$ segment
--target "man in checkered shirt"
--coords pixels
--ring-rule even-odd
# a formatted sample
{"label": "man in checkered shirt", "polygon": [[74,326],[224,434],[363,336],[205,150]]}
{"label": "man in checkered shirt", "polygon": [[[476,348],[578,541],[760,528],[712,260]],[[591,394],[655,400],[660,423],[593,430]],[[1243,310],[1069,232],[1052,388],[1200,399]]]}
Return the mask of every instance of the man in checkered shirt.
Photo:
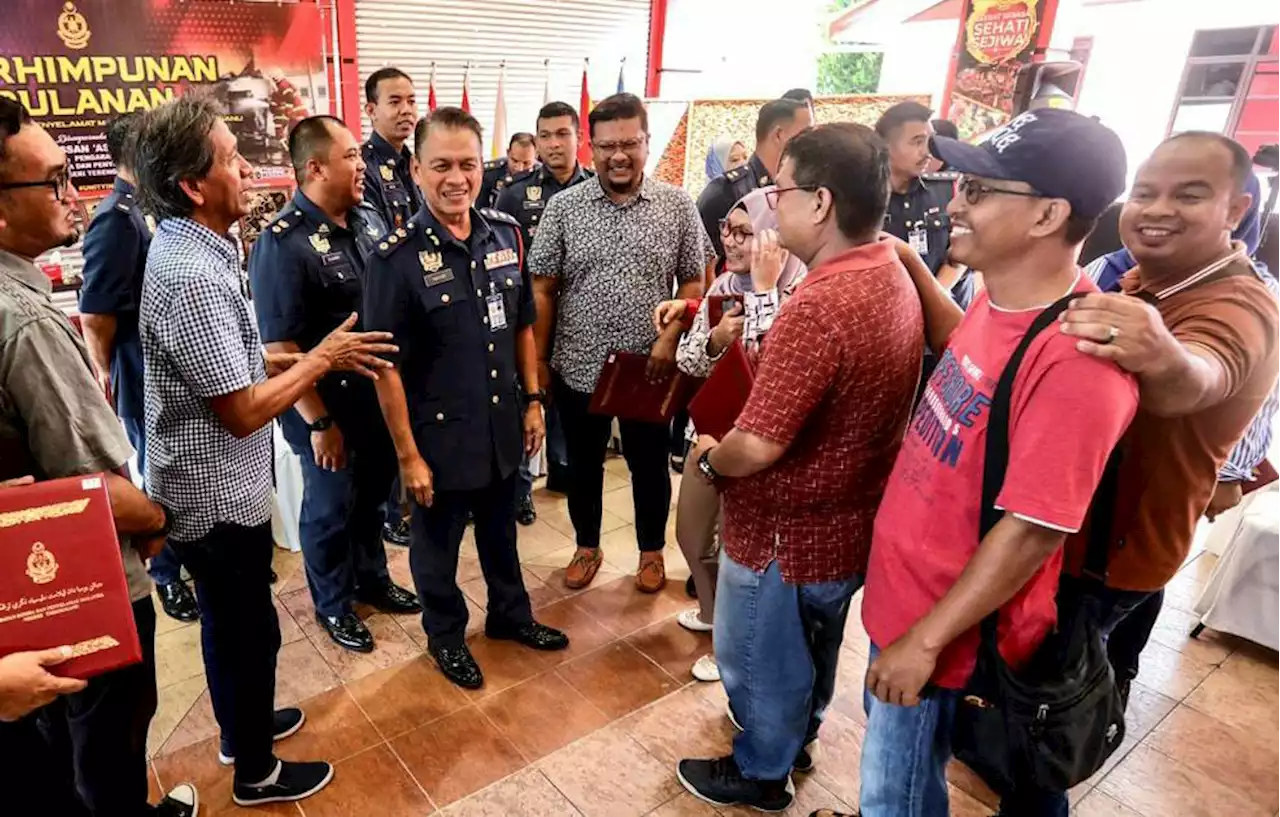
{"label": "man in checkered shirt", "polygon": [[193,578],[201,609],[203,655],[215,715],[222,732],[219,761],[235,767],[233,798],[239,806],[301,799],[321,790],[334,775],[328,762],[280,762],[273,754],[272,743],[300,729],[305,716],[298,708],[273,712],[276,656],[281,636],[271,596],[272,421],[333,369],[352,368],[367,374],[388,365],[373,354],[395,350],[385,333],[349,333],[355,314],[307,354],[266,357],[241,284],[239,254],[228,230],[247,213],[247,184],[252,168],[238,152],[236,140],[210,100],[186,96],[148,113],[138,138],[136,162],[143,206],[161,219],[148,256],[139,318],[145,369],[145,419],[148,490],[172,515],[169,542]]}

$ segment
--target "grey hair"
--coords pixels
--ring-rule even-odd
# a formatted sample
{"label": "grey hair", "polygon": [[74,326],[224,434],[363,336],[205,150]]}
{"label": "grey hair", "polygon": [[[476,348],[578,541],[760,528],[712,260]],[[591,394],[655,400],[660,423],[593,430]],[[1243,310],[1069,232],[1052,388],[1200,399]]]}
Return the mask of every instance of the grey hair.
{"label": "grey hair", "polygon": [[213,100],[205,96],[189,94],[155,108],[145,115],[138,132],[133,165],[138,181],[137,187],[143,208],[160,219],[189,216],[196,206],[181,186],[181,182],[199,180],[207,176],[214,162],[214,148],[209,134],[221,115],[221,111]]}

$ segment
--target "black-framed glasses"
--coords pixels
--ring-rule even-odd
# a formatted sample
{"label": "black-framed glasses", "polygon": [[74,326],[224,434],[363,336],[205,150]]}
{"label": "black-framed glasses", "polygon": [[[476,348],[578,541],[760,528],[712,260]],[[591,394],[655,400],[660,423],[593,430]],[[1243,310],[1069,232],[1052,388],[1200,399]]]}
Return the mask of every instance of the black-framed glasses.
{"label": "black-framed glasses", "polygon": [[819,189],[819,186],[813,185],[800,185],[789,187],[779,187],[766,191],[765,195],[766,201],[770,209],[777,210],[778,202],[781,194],[786,192],[797,191],[814,192]]}
{"label": "black-framed glasses", "polygon": [[720,233],[723,240],[727,242],[731,240],[736,244],[740,245],[750,241],[754,236],[754,232],[749,228],[735,227],[730,225],[728,218],[719,220]]}
{"label": "black-framed glasses", "polygon": [[617,141],[592,141],[592,145],[595,150],[607,155],[612,155],[620,151],[626,153],[630,153],[636,150],[645,144],[645,139],[643,138]]}
{"label": "black-framed glasses", "polygon": [[985,196],[993,194],[1011,195],[1032,198],[1046,198],[1041,193],[1034,191],[1022,191],[990,186],[968,177],[963,177],[957,184],[957,190],[964,195],[966,202],[972,206],[978,205]]}
{"label": "black-framed glasses", "polygon": [[62,200],[65,196],[70,185],[70,175],[67,169],[63,168],[51,179],[39,181],[8,182],[0,183],[0,191],[18,189],[40,187],[48,187],[52,189],[57,200]]}

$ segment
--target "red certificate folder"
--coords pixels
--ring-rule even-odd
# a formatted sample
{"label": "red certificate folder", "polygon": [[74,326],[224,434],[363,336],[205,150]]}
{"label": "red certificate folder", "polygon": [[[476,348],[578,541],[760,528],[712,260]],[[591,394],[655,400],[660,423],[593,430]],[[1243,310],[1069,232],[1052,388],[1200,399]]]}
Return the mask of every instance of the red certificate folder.
{"label": "red certificate folder", "polygon": [[690,402],[688,408],[689,415],[698,434],[706,434],[721,440],[733,428],[737,418],[745,406],[754,382],[754,375],[742,343],[736,340],[715,365],[711,374]]}
{"label": "red certificate folder", "polygon": [[50,670],[59,675],[85,679],[141,660],[142,655],[104,477],[98,474],[45,481],[28,486],[0,488],[0,654],[70,645],[74,656]]}
{"label": "red certificate folder", "polygon": [[1253,481],[1244,483],[1242,487],[1242,495],[1247,495],[1255,491],[1268,486],[1280,478],[1275,467],[1268,460],[1264,459],[1254,470],[1255,479]]}
{"label": "red certificate folder", "polygon": [[589,406],[589,412],[630,420],[655,423],[669,422],[678,411],[686,406],[697,381],[675,370],[663,380],[654,384],[646,376],[648,356],[629,352],[611,352],[605,363]]}

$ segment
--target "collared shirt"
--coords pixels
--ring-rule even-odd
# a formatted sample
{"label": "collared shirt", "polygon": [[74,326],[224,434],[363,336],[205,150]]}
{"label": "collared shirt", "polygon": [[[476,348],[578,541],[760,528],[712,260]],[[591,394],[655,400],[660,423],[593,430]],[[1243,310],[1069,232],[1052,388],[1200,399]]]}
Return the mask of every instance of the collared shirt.
{"label": "collared shirt", "polygon": [[241,288],[239,254],[233,241],[189,219],[175,218],[161,222],[152,243],[144,281],[140,326],[145,361],[147,481],[151,494],[175,514],[170,538],[186,543],[204,537],[218,522],[254,526],[270,521],[272,502],[272,432],[269,424],[240,439],[221,424],[208,401],[267,380],[260,336]]}
{"label": "collared shirt", "polygon": [[608,354],[614,350],[647,354],[658,336],[650,318],[657,305],[672,296],[675,284],[701,280],[708,260],[708,243],[692,199],[680,188],[645,177],[637,195],[620,205],[610,199],[597,176],[560,193],[547,206],[528,258],[532,275],[559,279],[559,291],[551,365],[568,386],[579,392],[592,393]]}
{"label": "collared shirt", "polygon": [[496,195],[495,208],[513,217],[519,222],[525,247],[530,248],[547,203],[557,194],[595,175],[578,164],[565,184],[561,185],[552,172],[542,165],[516,177]]}
{"label": "collared shirt", "polygon": [[121,417],[139,418],[143,417],[143,361],[138,329],[138,311],[141,298],[142,282],[152,232],[136,201],[133,185],[117,176],[111,193],[99,203],[85,234],[83,244],[84,282],[79,294],[79,308],[82,313],[113,315],[116,319],[116,330],[113,344],[110,376],[116,399],[116,411]]}
{"label": "collared shirt", "polygon": [[471,235],[465,240],[456,239],[424,206],[406,225],[386,235],[368,261],[364,287],[364,318],[366,330],[391,332],[400,352],[384,356],[396,363],[403,383],[411,426],[421,455],[432,470],[437,490],[475,490],[491,484],[495,474],[505,479],[519,467],[522,457],[523,402],[517,380],[516,344],[520,331],[534,324],[535,314],[531,283],[523,268],[517,223],[504,213],[489,209],[471,212]]}
{"label": "collared shirt", "polygon": [[406,144],[397,152],[388,141],[375,131],[361,149],[363,159],[366,165],[364,191],[365,201],[380,214],[389,229],[401,226],[424,204],[421,194],[412,177],[411,168],[412,153]]}
{"label": "collared shirt", "polygon": [[[256,240],[248,265],[260,334],[264,343],[292,341],[304,351],[310,351],[353,312],[362,313],[364,262],[387,230],[380,216],[371,207],[354,207],[347,215],[345,227],[334,222],[300,190]],[[330,417],[349,435],[355,424],[377,423],[380,415],[372,381],[348,372],[332,372],[320,380],[316,387]],[[286,439],[295,446],[309,445],[310,433],[298,412],[292,409],[280,418]]]}
{"label": "collared shirt", "polygon": [[731,483],[723,495],[725,552],[738,563],[762,571],[775,559],[788,583],[801,584],[845,579],[865,571],[875,515],[906,426],[918,378],[924,334],[921,306],[911,281],[887,241],[857,247],[812,270],[783,307],[763,343],[761,360],[752,391],[735,427],[786,448],[782,458],[767,470]]}
{"label": "collared shirt", "polygon": [[711,180],[699,195],[697,207],[705,231],[722,266],[724,254],[719,224],[727,216],[735,203],[753,190],[775,183],[759,157],[753,154],[747,165],[727,171],[724,175]]}
{"label": "collared shirt", "polygon": [[482,180],[480,189],[476,199],[475,206],[479,208],[493,207],[501,191],[514,180],[515,175],[508,172],[508,161],[505,157],[485,162],[483,166]]}
{"label": "collared shirt", "polygon": [[[133,453],[120,423],[98,387],[86,345],[65,315],[51,300],[51,281],[29,261],[0,249],[0,480],[30,475],[40,480],[115,470],[125,466]],[[149,594],[152,586],[139,556],[127,535],[119,538],[131,600],[138,601]]]}
{"label": "collared shirt", "polygon": [[911,181],[906,192],[900,193],[891,190],[885,216],[884,230],[911,245],[921,256],[935,276],[946,261],[949,249],[950,219],[946,211],[952,194],[948,183],[928,183],[923,179],[918,177]]}

